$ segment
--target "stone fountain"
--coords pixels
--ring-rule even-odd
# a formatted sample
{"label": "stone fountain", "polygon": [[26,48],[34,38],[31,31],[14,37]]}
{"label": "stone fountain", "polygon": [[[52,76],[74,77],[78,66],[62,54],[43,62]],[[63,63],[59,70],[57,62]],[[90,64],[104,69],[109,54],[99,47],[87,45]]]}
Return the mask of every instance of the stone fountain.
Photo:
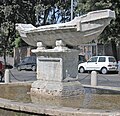
{"label": "stone fountain", "polygon": [[16,113],[27,115],[37,115],[62,116],[79,116],[83,115],[98,116],[116,116],[120,115],[120,94],[119,96],[120,88],[114,88],[109,87],[105,88],[98,86],[96,88],[92,87],[84,86],[77,80],[77,71],[78,57],[79,51],[76,49],[79,44],[88,42],[94,39],[94,41],[98,37],[105,27],[109,24],[112,19],[115,19],[115,12],[107,9],[106,10],[102,10],[90,12],[88,14],[78,17],[67,23],[42,26],[37,28],[29,24],[17,24],[16,27],[24,41],[33,46],[37,46],[37,49],[33,49],[32,52],[36,53],[37,57],[37,81],[33,82],[32,85],[29,82],[21,83],[0,84],[1,89],[0,100],[0,114],[4,115],[8,114],[11,116],[16,115]]}
{"label": "stone fountain", "polygon": [[[112,19],[115,19],[115,12],[108,9],[104,9],[106,10],[101,10],[90,12],[89,13],[79,17],[77,17],[71,21],[66,23],[49,25],[37,27],[37,28],[30,24],[16,24],[16,28],[19,32],[22,39],[30,45],[35,46],[37,46],[37,49],[33,49],[32,52],[37,54],[37,81],[33,82],[31,89],[31,93],[43,96],[54,97],[52,96],[63,97],[77,96],[81,94],[84,90],[81,84],[77,79],[77,73],[78,57],[79,51],[75,49],[80,44],[89,42],[96,39],[101,34],[105,27],[109,24]],[[52,49],[47,49],[50,48]]]}

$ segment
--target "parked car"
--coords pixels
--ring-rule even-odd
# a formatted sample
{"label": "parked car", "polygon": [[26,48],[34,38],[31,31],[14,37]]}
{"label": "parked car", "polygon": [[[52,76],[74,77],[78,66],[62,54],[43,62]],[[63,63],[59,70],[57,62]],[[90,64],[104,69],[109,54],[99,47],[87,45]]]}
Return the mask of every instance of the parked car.
{"label": "parked car", "polygon": [[116,72],[118,71],[117,66],[117,62],[113,56],[93,56],[95,57],[91,57],[87,62],[82,63],[78,65],[78,70],[81,74],[82,73],[86,71],[91,71],[95,70],[101,72],[103,74],[105,74],[109,71],[115,71],[113,72],[117,71]]}
{"label": "parked car", "polygon": [[11,64],[7,63],[6,64],[5,68],[8,69],[12,69],[13,67]]}
{"label": "parked car", "polygon": [[29,70],[36,71],[36,56],[28,56],[30,57],[25,57],[24,59],[19,62],[21,63],[18,63],[17,67],[18,71],[25,70]]}
{"label": "parked car", "polygon": [[5,66],[3,62],[1,60],[0,63],[0,77],[2,82],[2,78],[4,77],[5,70]]}

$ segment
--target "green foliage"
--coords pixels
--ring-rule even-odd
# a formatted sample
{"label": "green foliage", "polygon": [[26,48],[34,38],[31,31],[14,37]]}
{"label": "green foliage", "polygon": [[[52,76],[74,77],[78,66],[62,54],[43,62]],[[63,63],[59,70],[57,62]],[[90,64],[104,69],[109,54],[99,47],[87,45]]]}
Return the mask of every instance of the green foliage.
{"label": "green foliage", "polygon": [[84,14],[91,11],[100,10],[108,8],[112,5],[109,1],[110,0],[78,0],[78,6],[76,12],[80,14],[80,15],[83,14]]}
{"label": "green foliage", "polygon": [[18,39],[19,37],[15,40],[16,35],[15,24],[18,23],[30,23],[34,25],[35,25],[36,20],[35,19],[35,8],[36,0],[27,0],[29,1],[23,0],[4,0],[0,2],[0,39],[1,37],[0,42],[0,46],[5,56],[7,52],[8,53],[11,53],[11,49],[12,50],[14,46],[18,46],[20,45],[20,41],[22,40]]}
{"label": "green foliage", "polygon": [[35,7],[36,9],[36,14],[35,12],[37,19],[37,23],[36,23],[38,26],[43,25],[54,24],[60,22],[66,22],[70,20],[70,4],[71,4],[70,0],[41,0],[37,6]]}
{"label": "green foliage", "polygon": [[14,47],[20,47],[21,38],[20,37],[16,37],[14,43],[12,44],[16,46]]}

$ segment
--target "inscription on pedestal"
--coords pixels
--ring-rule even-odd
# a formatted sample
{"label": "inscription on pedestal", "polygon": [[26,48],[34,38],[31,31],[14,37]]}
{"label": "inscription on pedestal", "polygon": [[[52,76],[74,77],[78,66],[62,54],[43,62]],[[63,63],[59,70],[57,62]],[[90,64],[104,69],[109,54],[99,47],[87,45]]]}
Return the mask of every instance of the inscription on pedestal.
{"label": "inscription on pedestal", "polygon": [[37,74],[38,72],[37,77],[38,75],[37,79],[47,80],[52,81],[62,81],[63,77],[62,70],[62,59],[60,58],[39,58],[39,56],[37,60],[38,64],[37,62],[39,68],[38,69]]}

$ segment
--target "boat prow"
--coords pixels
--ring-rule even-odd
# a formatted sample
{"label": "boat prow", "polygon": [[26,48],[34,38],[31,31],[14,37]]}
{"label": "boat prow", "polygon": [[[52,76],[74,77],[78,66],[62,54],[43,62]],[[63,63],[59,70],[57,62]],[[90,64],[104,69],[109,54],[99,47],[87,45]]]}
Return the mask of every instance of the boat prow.
{"label": "boat prow", "polygon": [[109,22],[113,19],[115,19],[115,12],[108,9],[104,9],[106,10],[101,10],[89,12],[88,14],[83,15],[79,17],[75,17],[72,21],[64,23],[48,25],[37,27],[37,28],[30,24],[16,24],[16,29],[19,31],[20,35],[25,42],[32,46],[36,46],[37,44],[37,42],[42,42],[44,45],[49,46],[55,46],[55,41],[59,39],[60,39],[65,42],[65,44],[73,46],[81,45],[80,44],[89,42],[93,40],[97,39],[97,38],[102,32],[107,25],[111,23]]}

